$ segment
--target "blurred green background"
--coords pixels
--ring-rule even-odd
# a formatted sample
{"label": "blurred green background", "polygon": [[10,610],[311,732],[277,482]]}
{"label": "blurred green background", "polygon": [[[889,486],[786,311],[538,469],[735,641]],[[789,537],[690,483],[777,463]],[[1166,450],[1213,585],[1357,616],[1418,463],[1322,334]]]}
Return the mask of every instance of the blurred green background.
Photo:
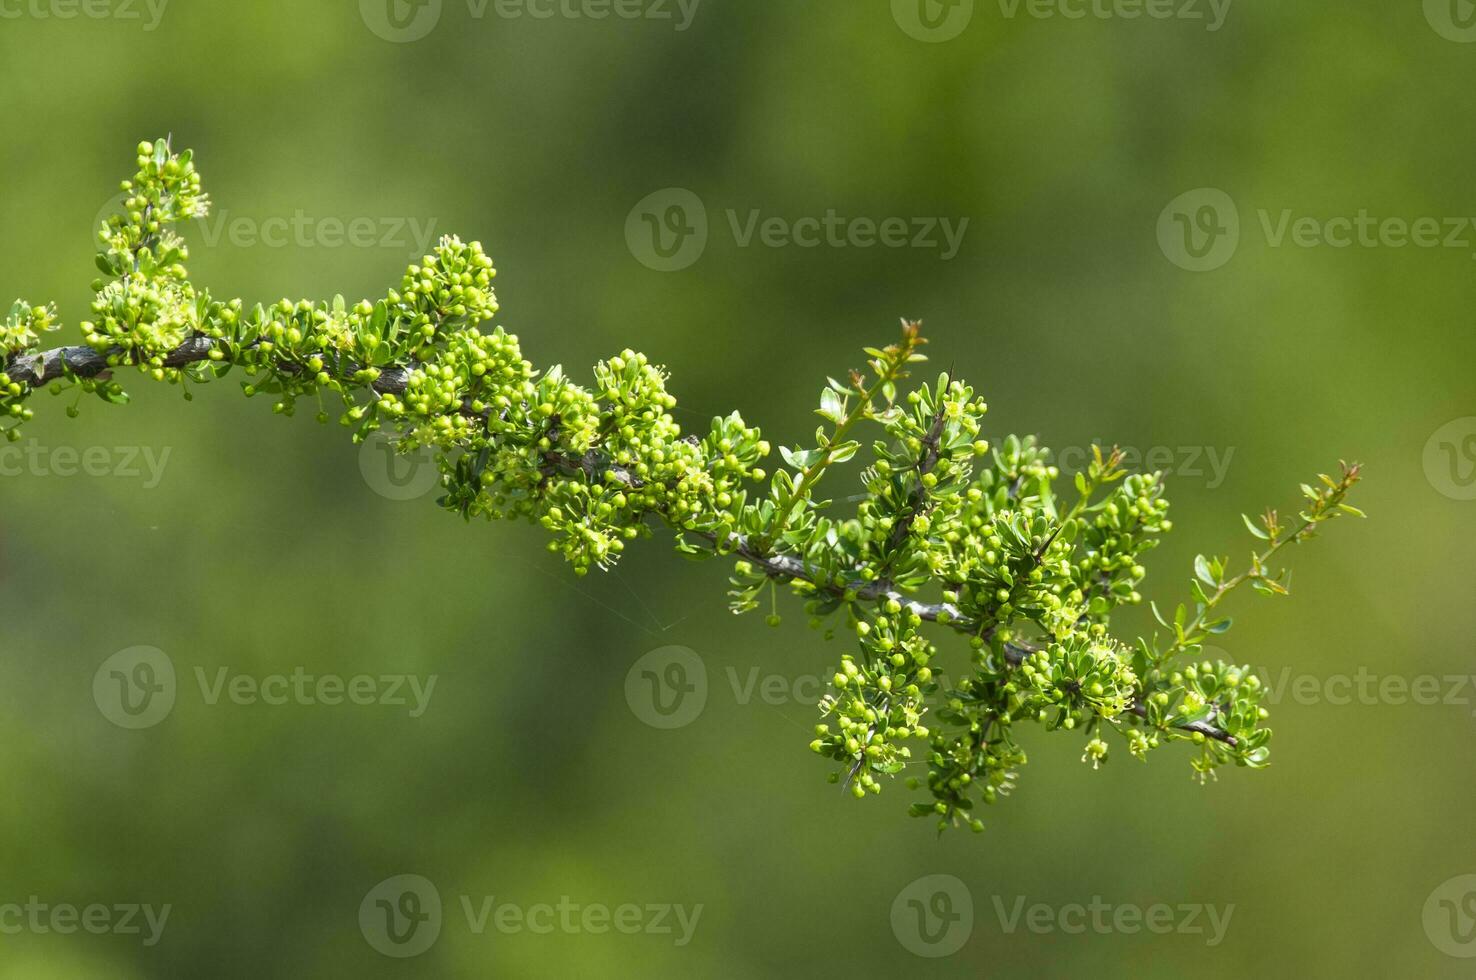
{"label": "blurred green background", "polygon": [[[1079,738],[1034,734],[1020,788],[973,837],[907,819],[902,784],[862,805],[843,797],[805,747],[815,715],[811,685],[839,657],[793,607],[778,631],[725,611],[723,566],[686,564],[653,539],[612,573],[577,581],[529,526],[466,525],[385,483],[387,462],[305,417],[285,422],[226,382],[186,406],[175,389],[133,382],[129,409],[90,404],[77,422],[38,396],[32,460],[0,477],[0,784],[0,903],[171,905],[161,938],[0,928],[0,977],[600,977],[1471,976],[1476,862],[1476,683],[1443,680],[1475,673],[1476,406],[1470,100],[1476,65],[1470,4],[1412,0],[1305,4],[1153,4],[1174,17],[1064,16],[1007,0],[656,4],[285,3],[0,0],[0,292],[59,302],[72,340],[90,297],[92,226],[145,137],[193,147],[218,210],[191,238],[194,278],[222,296],[380,295],[419,252],[414,228],[481,239],[498,263],[503,318],[534,362],[575,372],[628,345],[668,365],[689,426],[737,406],[778,443],[808,438],[818,389],[909,316],[925,318],[935,360],[981,387],[991,403],[989,435],[1033,431],[1055,446],[1170,447],[1175,531],[1150,561],[1150,596],[1177,602],[1196,551],[1244,554],[1240,512],[1295,504],[1297,483],[1349,456],[1367,462],[1366,523],[1344,522],[1294,556],[1293,599],[1236,598],[1227,656],[1311,685],[1274,707],[1274,767],[1195,786],[1183,750],[1085,768]],[[233,675],[437,675],[424,714],[390,706],[208,702],[195,677]],[[838,216],[969,219],[961,248],[774,247],[740,238],[752,212],[789,220]],[[461,906],[487,898],[526,910],[540,903],[703,906],[692,935],[474,930]],[[109,656],[140,645],[163,650],[178,675],[175,707],[158,725],[131,731],[109,721],[92,679]],[[1020,899],[1060,912],[1075,906],[1234,905],[1225,934],[1009,926]],[[404,873],[432,881],[444,906],[438,939],[414,959],[381,956],[359,919],[379,883]],[[667,646],[689,647],[706,667],[706,707],[675,731],[646,725],[625,683],[636,660]],[[635,206],[686,188],[707,211],[706,250],[679,271],[656,271]],[[1441,219],[1440,247],[1381,241],[1314,247],[1276,235],[1283,217],[1350,218]],[[909,930],[909,898],[934,874],[958,878],[973,914],[942,922],[951,956]],[[1342,705],[1335,679],[1440,677],[1440,704],[1390,694]],[[69,474],[68,453],[91,450],[103,475]],[[778,675],[772,704],[747,683]],[[1467,221],[1446,247],[1446,219]]]}

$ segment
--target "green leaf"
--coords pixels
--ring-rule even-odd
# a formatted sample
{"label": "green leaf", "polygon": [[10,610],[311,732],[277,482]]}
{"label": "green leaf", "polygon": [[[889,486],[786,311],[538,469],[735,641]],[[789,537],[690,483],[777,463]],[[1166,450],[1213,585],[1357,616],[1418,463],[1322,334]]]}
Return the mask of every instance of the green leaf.
{"label": "green leaf", "polygon": [[786,447],[780,447],[780,453],[786,463],[796,470],[803,471],[807,470],[823,458],[823,452],[819,450],[808,450],[790,449]]}
{"label": "green leaf", "polygon": [[848,461],[853,458],[860,447],[860,442],[849,441],[831,447],[830,451],[831,455],[831,462],[836,463],[843,463]]}
{"label": "green leaf", "polygon": [[1242,518],[1247,528],[1252,535],[1262,540],[1269,540],[1269,533],[1258,527],[1247,515],[1241,514]]}
{"label": "green leaf", "polygon": [[1208,559],[1202,554],[1195,556],[1194,563],[1195,571],[1200,580],[1206,584],[1212,586],[1218,585],[1218,581],[1211,568]]}
{"label": "green leaf", "polygon": [[820,408],[817,413],[838,425],[843,421],[845,413],[843,402],[840,396],[831,388],[827,388],[822,391]]}

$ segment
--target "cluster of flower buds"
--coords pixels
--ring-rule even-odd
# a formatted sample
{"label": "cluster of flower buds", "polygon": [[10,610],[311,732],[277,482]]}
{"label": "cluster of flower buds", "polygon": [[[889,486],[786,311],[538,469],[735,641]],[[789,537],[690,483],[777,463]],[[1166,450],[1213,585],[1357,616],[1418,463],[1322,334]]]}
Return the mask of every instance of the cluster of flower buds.
{"label": "cluster of flower buds", "polygon": [[[666,524],[688,557],[735,556],[731,608],[749,612],[785,584],[804,600],[815,628],[855,635],[858,651],[841,656],[811,748],[837,765],[830,777],[862,798],[912,764],[911,739],[926,745],[927,796],[912,813],[982,829],[974,808],[1009,793],[1025,760],[1014,726],[1031,722],[1086,738],[1082,759],[1096,769],[1109,759],[1108,735],[1118,734],[1136,759],[1171,741],[1199,746],[1192,767],[1203,777],[1225,763],[1260,768],[1268,759],[1262,684],[1247,668],[1201,660],[1205,640],[1230,628],[1218,604],[1243,583],[1272,596],[1286,593],[1285,576],[1270,561],[1284,545],[1305,540],[1332,517],[1358,513],[1345,499],[1360,475],[1356,465],[1303,490],[1309,502],[1289,527],[1271,511],[1249,530],[1263,546],[1239,575],[1222,558],[1197,558],[1191,604],[1155,616],[1168,635],[1125,644],[1108,634],[1114,609],[1141,601],[1142,557],[1171,527],[1160,473],[1127,474],[1117,451],[1100,451],[1063,491],[1049,453],[1032,438],[1009,437],[996,449],[980,438],[985,402],[951,374],[899,394],[925,342],[914,322],[891,347],[867,350],[869,371],[826,383],[814,446],[781,447],[782,467],[762,469],[771,445],[736,413],[715,419],[705,434],[682,435],[664,370],[632,349],[597,364],[586,388],[557,368],[535,371],[512,334],[482,327],[497,313],[493,264],[477,244],[446,236],[377,301],[216,301],[188,279],[186,245],[169,227],[209,208],[191,157],[162,141],[139,144],[137,175],[123,184],[124,208],[101,227],[93,318],[81,327],[90,357],[38,352],[41,335],[55,328],[55,309],[18,302],[0,326],[0,431],[13,440],[36,388],[127,401],[115,369],[128,367],[185,389],[241,371],[246,396],[269,395],[276,413],[290,416],[305,398],[329,422],[328,400],[358,441],[381,429],[403,450],[430,448],[442,471],[443,505],[463,516],[530,520],[555,535],[549,546],[582,573],[614,563],[630,541]],[[831,469],[860,455],[867,426],[873,435],[854,512],[836,514],[817,488]],[[923,631],[938,627],[964,648],[950,663]]]}
{"label": "cluster of flower buds", "polygon": [[[830,720],[819,727],[811,749],[840,766],[830,775],[860,798],[879,792],[885,777],[902,771],[912,757],[903,737],[926,738],[929,798],[912,812],[980,829],[973,807],[1009,793],[1025,757],[1013,735],[1016,724],[1034,723],[1086,737],[1083,759],[1097,769],[1109,759],[1108,733],[1120,736],[1135,759],[1170,741],[1200,746],[1190,764],[1202,776],[1227,763],[1254,768],[1266,764],[1270,734],[1247,668],[1209,663],[1173,670],[1174,662],[1200,653],[1205,636],[1229,627],[1209,611],[1239,580],[1226,582],[1223,561],[1201,559],[1198,616],[1181,622],[1167,651],[1146,639],[1124,644],[1107,632],[1115,608],[1142,602],[1143,558],[1171,528],[1161,473],[1126,473],[1120,452],[1094,447],[1089,464],[1061,489],[1061,473],[1034,438],[1009,437],[995,450],[978,437],[985,404],[949,374],[898,397],[896,386],[919,355],[918,338],[909,328],[897,346],[872,351],[872,375],[826,385],[818,413],[832,425],[818,433],[815,447],[785,448],[768,492],[741,513],[732,605],[735,612],[753,610],[777,579],[806,599],[812,625],[836,636],[833,620],[840,616],[860,635],[860,655],[844,655],[822,708]],[[811,491],[830,468],[857,455],[861,424],[879,428],[854,517],[832,516]],[[925,620],[967,635],[972,652],[964,668],[934,662],[936,648],[913,639]],[[1347,485],[1332,480],[1303,517],[1315,521],[1336,513]],[[1256,555],[1245,580],[1270,593],[1280,587]],[[1264,539],[1297,538],[1270,526]]]}
{"label": "cluster of flower buds", "polygon": [[42,335],[57,328],[55,305],[37,306],[18,300],[0,324],[0,428],[10,442],[19,439],[19,425],[33,417],[33,410],[26,406],[25,402],[32,392],[32,386],[25,380],[13,377],[4,369],[19,355],[32,351],[37,345]]}
{"label": "cluster of flower buds", "polygon": [[833,679],[833,690],[822,700],[822,711],[835,718],[835,729],[829,724],[818,725],[811,750],[849,765],[850,791],[858,797],[882,790],[877,776],[901,773],[912,752],[901,740],[928,737],[929,731],[922,722],[925,695],[937,689],[929,663],[938,651],[918,631],[922,619],[895,601],[889,601],[878,614],[857,621],[854,627],[859,638],[862,662],[846,654]]}

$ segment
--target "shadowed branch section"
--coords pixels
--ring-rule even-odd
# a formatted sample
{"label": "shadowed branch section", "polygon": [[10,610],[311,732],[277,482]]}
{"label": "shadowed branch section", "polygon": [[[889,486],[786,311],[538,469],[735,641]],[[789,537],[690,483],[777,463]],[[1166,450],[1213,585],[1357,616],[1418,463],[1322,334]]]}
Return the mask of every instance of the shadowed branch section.
{"label": "shadowed branch section", "polygon": [[[1142,603],[1146,555],[1172,527],[1161,473],[1128,473],[1117,450],[1096,447],[1085,469],[1067,479],[1034,437],[1010,437],[995,447],[979,437],[987,403],[951,371],[916,383],[911,376],[926,360],[920,323],[906,321],[893,344],[865,350],[865,366],[828,379],[819,394],[814,440],[778,448],[781,465],[762,467],[774,448],[736,412],[688,435],[675,421],[665,370],[631,349],[599,362],[584,386],[557,365],[540,371],[524,358],[517,337],[486,325],[497,312],[493,264],[478,245],[447,236],[378,299],[254,303],[217,299],[187,276],[187,244],[169,229],[209,207],[191,156],[161,141],[141,144],[122,210],[102,225],[91,318],[80,326],[84,344],[45,350],[39,340],[57,328],[55,308],[18,302],[0,324],[0,432],[15,440],[38,392],[73,398],[66,414],[76,416],[87,395],[115,405],[128,401],[122,378],[140,377],[192,391],[236,373],[243,395],[271,399],[274,413],[290,417],[306,404],[321,423],[336,420],[358,441],[384,430],[401,451],[430,450],[441,472],[441,506],[464,517],[534,521],[579,575],[617,563],[629,543],[668,529],[689,559],[732,561],[729,598],[735,614],[767,606],[777,626],[779,590],[793,592],[825,639],[846,636],[809,748],[831,763],[830,780],[862,799],[896,775],[924,794],[911,813],[980,830],[976,808],[1012,791],[1027,757],[1016,735],[1025,724],[1084,737],[1083,761],[1098,769],[1114,737],[1138,760],[1167,743],[1184,743],[1201,780],[1225,764],[1259,769],[1270,758],[1262,684],[1247,666],[1202,660],[1206,642],[1231,628],[1221,603],[1243,584],[1270,596],[1288,591],[1278,555],[1336,517],[1358,513],[1345,499],[1360,475],[1356,464],[1303,489],[1304,503],[1290,522],[1271,511],[1245,524],[1254,541],[1247,565],[1201,554],[1185,601],[1166,611],[1150,603],[1161,632],[1125,639],[1110,630],[1115,609]],[[843,507],[825,495],[852,460],[860,460],[859,492],[848,488]]]}

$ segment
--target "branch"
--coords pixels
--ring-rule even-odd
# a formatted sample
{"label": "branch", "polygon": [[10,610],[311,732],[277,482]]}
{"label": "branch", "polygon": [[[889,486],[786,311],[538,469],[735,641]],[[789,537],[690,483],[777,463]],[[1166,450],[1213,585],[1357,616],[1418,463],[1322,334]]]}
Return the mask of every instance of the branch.
{"label": "branch", "polygon": [[[1169,527],[1158,473],[1127,477],[1112,499],[1091,505],[1092,492],[1120,477],[1120,456],[1095,455],[1074,507],[1059,514],[1053,474],[1037,465],[1034,443],[1013,447],[978,475],[959,449],[971,440],[974,456],[989,452],[978,431],[987,405],[947,371],[936,389],[910,391],[911,412],[896,404],[896,386],[924,343],[917,322],[904,322],[901,343],[866,351],[875,381],[829,382],[818,413],[835,425],[812,449],[782,452],[794,472],[759,467],[772,446],[737,413],[715,419],[708,435],[682,434],[664,369],[631,349],[597,363],[593,388],[525,360],[515,335],[479,328],[497,313],[493,263],[479,245],[448,236],[378,300],[256,304],[216,300],[189,281],[184,240],[166,229],[209,208],[189,152],[174,154],[167,140],[141,144],[124,211],[103,223],[94,321],[81,324],[85,345],[41,351],[39,338],[57,327],[55,306],[16,303],[0,328],[0,435],[13,442],[34,413],[25,403],[42,388],[69,381],[109,403],[127,401],[115,374],[128,367],[170,384],[208,382],[239,366],[252,378],[243,393],[275,395],[274,412],[291,416],[299,400],[317,400],[319,421],[329,421],[323,398],[340,398],[356,442],[387,428],[403,450],[425,446],[437,451],[447,509],[466,518],[525,519],[542,525],[578,575],[614,564],[629,542],[663,524],[677,533],[682,554],[737,556],[732,608],[742,613],[782,581],[825,617],[844,607],[864,656],[844,655],[812,750],[843,764],[853,796],[882,791],[876,776],[898,774],[912,754],[901,739],[930,739],[928,801],[911,811],[982,829],[972,803],[1008,793],[1024,755],[1009,735],[1012,724],[1060,710],[1050,730],[1108,723],[1141,759],[1160,739],[1194,737],[1200,776],[1230,761],[1260,769],[1269,754],[1259,683],[1225,662],[1162,676],[1172,660],[1230,625],[1207,617],[1225,595],[1244,582],[1280,595],[1283,576],[1265,565],[1286,544],[1307,539],[1325,519],[1359,511],[1343,502],[1359,470],[1302,490],[1312,503],[1288,533],[1270,512],[1253,534],[1271,543],[1232,579],[1220,559],[1196,558],[1196,615],[1180,606],[1167,652],[1142,642],[1132,660],[1103,635],[1109,613],[1145,573],[1131,560]],[[877,467],[862,478],[870,500],[845,520],[830,520],[811,494],[828,469],[861,449],[851,431],[864,422],[878,422],[890,440],[874,442]],[[935,708],[950,731],[931,732],[920,722],[938,688],[929,662],[939,651],[918,626],[927,620],[970,638],[977,674]],[[1083,760],[1105,758],[1106,745],[1094,737]]]}
{"label": "branch", "polygon": [[888,583],[889,575],[918,518],[931,506],[924,478],[938,465],[941,457],[940,441],[946,420],[947,403],[944,396],[953,383],[951,370],[946,376],[946,382],[940,384],[937,407],[929,428],[920,443],[920,450],[916,464],[917,478],[909,493],[903,512],[895,521],[883,552],[884,559],[877,573],[877,583]]}
{"label": "branch", "polygon": [[[843,587],[819,583],[802,559],[791,555],[765,555],[741,536],[733,535],[728,542],[732,551],[775,578],[808,582],[816,591],[840,597],[851,590],[862,601],[895,601],[925,621],[941,623],[960,633],[975,634],[982,624],[966,619],[953,603],[921,603],[893,588],[885,579]],[[109,350],[105,355],[88,346],[69,346],[17,357],[4,369],[12,378],[37,388],[68,376],[95,378],[110,370],[108,358],[126,356],[122,347]],[[218,346],[211,337],[193,337],[164,355],[164,366],[176,368],[208,360],[210,352]],[[404,394],[412,368],[398,366],[384,367],[371,387],[381,394]],[[628,485],[640,485],[635,478],[607,460],[583,457],[559,459],[564,465],[589,472],[616,471]],[[1210,724],[1198,721],[1173,726],[1181,730],[1199,733],[1233,747],[1237,742],[1232,736]],[[1006,643],[1003,650],[1011,665],[1017,665],[1036,650],[1028,645]],[[924,447],[918,470],[925,473],[934,459],[939,417]],[[1140,700],[1128,710],[1136,716],[1146,718],[1146,709]],[[697,536],[717,545],[716,535],[698,532]],[[468,406],[463,406],[463,414],[474,414]]]}
{"label": "branch", "polygon": [[[981,624],[965,619],[954,604],[947,603],[927,604],[913,600],[882,582],[866,583],[858,582],[848,588],[819,582],[801,558],[785,555],[763,555],[742,536],[734,535],[727,541],[732,551],[775,578],[806,581],[818,592],[838,597],[853,591],[858,599],[866,601],[895,601],[923,620],[942,624],[961,633],[972,634],[978,631]],[[1239,744],[1235,738],[1221,729],[1204,721],[1193,721],[1171,726],[1182,731],[1200,734],[1233,747]],[[1038,649],[1028,644],[1008,642],[1004,644],[1005,657],[1012,666],[1017,666]],[[1131,714],[1147,719],[1146,708],[1140,698],[1128,709]],[[715,535],[700,532],[699,536],[715,544]]]}
{"label": "branch", "polygon": [[[94,378],[102,376],[111,370],[108,359],[127,356],[127,352],[119,346],[102,353],[89,346],[68,346],[37,353],[19,355],[5,366],[4,372],[14,380],[39,388],[54,380],[60,380],[68,376]],[[178,368],[209,360],[209,353],[219,346],[213,338],[198,336],[189,339],[164,355],[162,367]],[[402,366],[390,366],[381,369],[380,377],[371,385],[375,391],[385,394],[402,394],[407,390],[410,369]]]}

